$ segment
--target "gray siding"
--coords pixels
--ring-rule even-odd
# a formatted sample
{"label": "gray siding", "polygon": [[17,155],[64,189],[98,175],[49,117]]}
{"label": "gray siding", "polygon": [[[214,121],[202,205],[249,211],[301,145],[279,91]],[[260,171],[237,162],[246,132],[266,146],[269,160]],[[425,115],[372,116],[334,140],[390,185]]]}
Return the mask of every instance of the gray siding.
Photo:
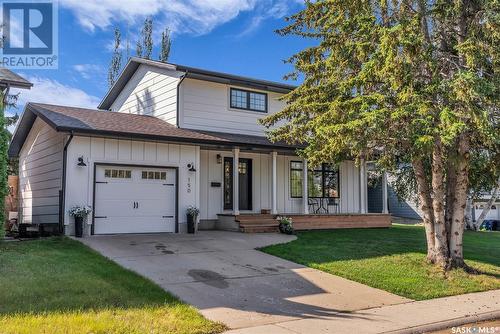
{"label": "gray siding", "polygon": [[59,194],[62,184],[62,160],[63,154],[64,136],[54,130],[43,121],[37,118],[21,150],[19,160],[19,202],[20,220],[22,223],[45,224],[57,224],[59,221]]}
{"label": "gray siding", "polygon": [[[388,189],[388,201],[389,213],[394,216],[406,218],[417,219],[421,218],[419,209],[415,200],[399,200],[399,199],[393,188],[389,184]],[[376,185],[372,187],[368,187],[368,212],[373,213],[381,213],[383,204],[382,201],[382,194],[381,181],[379,180]]]}

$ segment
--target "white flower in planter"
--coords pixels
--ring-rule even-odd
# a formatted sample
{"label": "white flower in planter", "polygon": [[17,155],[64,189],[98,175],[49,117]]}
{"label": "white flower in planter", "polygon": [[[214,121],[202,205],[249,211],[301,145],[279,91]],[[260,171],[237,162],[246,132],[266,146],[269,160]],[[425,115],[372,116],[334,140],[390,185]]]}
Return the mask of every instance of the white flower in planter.
{"label": "white flower in planter", "polygon": [[85,218],[89,215],[88,214],[92,212],[92,208],[89,206],[73,206],[69,211],[70,216],[77,218]]}

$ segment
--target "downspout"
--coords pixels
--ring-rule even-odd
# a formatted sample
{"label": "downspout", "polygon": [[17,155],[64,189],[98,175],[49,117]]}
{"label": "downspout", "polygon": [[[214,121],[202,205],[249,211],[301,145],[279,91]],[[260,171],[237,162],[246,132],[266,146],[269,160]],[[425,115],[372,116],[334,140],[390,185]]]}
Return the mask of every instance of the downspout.
{"label": "downspout", "polygon": [[63,234],[65,233],[64,228],[65,230],[64,224],[65,210],[66,187],[66,181],[67,159],[67,149],[73,138],[73,131],[70,131],[70,136],[65,145],[63,151],[63,165],[62,186],[62,195],[60,212],[59,227],[59,231],[62,235]]}
{"label": "downspout", "polygon": [[188,71],[186,70],[184,73],[184,74],[179,81],[176,88],[176,126],[179,127],[180,127],[180,123],[179,122],[180,118],[179,99],[180,101],[179,97],[180,87],[182,83],[187,76],[188,75]]}

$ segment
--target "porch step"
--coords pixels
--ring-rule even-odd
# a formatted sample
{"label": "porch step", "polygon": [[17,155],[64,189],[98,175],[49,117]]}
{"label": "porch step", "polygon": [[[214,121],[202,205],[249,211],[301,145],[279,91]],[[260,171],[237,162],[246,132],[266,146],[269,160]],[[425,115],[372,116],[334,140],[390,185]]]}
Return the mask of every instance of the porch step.
{"label": "porch step", "polygon": [[240,222],[255,221],[270,220],[274,220],[276,216],[277,215],[267,214],[245,214],[243,215],[239,215],[235,217],[235,221]]}
{"label": "porch step", "polygon": [[240,231],[246,233],[270,233],[279,232],[278,225],[267,225],[263,224],[265,225],[240,225]]}
{"label": "porch step", "polygon": [[273,224],[278,225],[277,221],[274,219],[255,219],[257,220],[253,220],[239,221],[240,226],[241,225],[256,225],[269,224]]}

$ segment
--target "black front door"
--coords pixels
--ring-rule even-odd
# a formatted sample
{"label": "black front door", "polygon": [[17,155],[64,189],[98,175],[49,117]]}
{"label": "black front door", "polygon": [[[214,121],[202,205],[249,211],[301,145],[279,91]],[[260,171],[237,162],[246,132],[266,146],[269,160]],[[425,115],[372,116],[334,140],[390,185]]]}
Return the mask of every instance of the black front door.
{"label": "black front door", "polygon": [[[240,158],[238,166],[239,176],[239,210],[252,210],[252,160]],[[224,157],[224,210],[232,210],[233,208],[233,158],[229,157]]]}

